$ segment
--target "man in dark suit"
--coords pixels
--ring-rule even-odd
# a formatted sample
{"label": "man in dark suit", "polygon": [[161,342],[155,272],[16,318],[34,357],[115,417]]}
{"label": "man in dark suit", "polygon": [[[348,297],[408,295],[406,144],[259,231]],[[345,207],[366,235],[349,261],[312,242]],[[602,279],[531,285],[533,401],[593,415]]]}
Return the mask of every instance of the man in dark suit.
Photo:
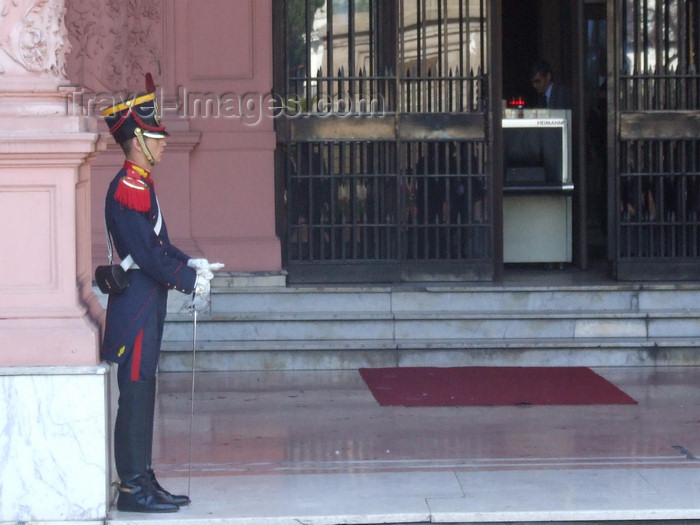
{"label": "man in dark suit", "polygon": [[220,269],[221,264],[209,264],[206,259],[192,259],[170,243],[167,230],[156,196],[150,168],[161,161],[165,148],[167,132],[160,123],[153,82],[148,74],[146,93],[106,109],[102,113],[113,137],[126,155],[124,165],[111,182],[105,200],[105,223],[116,250],[128,272],[129,284],[122,292],[109,296],[101,354],[105,360],[118,364],[119,401],[114,432],[114,450],[117,473],[120,479],[117,507],[119,511],[150,512],[173,512],[190,502],[187,496],[173,495],[159,485],[151,466],[157,367],[166,312],[168,290],[172,289],[188,294],[193,294],[192,307],[199,312],[207,307],[213,270]]}
{"label": "man in dark suit", "polygon": [[530,80],[538,95],[538,107],[542,108],[557,109],[572,109],[572,102],[571,91],[567,86],[560,84],[554,82],[551,66],[545,60],[539,60],[533,64]]}

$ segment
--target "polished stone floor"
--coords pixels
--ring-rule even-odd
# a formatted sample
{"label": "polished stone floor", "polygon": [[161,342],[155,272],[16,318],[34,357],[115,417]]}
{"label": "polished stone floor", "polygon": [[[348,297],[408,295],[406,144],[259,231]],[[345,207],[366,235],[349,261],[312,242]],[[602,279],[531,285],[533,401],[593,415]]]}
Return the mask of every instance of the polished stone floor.
{"label": "polished stone floor", "polygon": [[700,520],[700,368],[599,368],[594,370],[633,397],[638,405],[411,408],[378,406],[356,370],[200,373],[195,379],[194,405],[189,402],[193,379],[189,373],[160,374],[154,463],[162,484],[175,492],[189,492],[194,503],[175,514],[156,515],[110,512],[111,523],[165,522],[255,524],[415,523],[614,520]]}

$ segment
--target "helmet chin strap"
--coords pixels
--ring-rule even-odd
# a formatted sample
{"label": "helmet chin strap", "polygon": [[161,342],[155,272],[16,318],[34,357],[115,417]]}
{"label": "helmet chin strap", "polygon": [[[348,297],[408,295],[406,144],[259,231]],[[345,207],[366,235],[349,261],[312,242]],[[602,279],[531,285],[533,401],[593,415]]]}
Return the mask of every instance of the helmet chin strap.
{"label": "helmet chin strap", "polygon": [[152,166],[155,164],[154,159],[145,141],[142,130],[138,127],[134,129],[134,134],[135,134],[140,146],[148,161]]}

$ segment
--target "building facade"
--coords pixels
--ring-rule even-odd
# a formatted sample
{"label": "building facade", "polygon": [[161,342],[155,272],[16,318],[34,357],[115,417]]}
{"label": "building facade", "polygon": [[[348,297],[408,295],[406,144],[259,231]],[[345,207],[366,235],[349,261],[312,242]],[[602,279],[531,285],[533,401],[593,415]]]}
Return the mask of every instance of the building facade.
{"label": "building facade", "polygon": [[[598,262],[608,266],[611,280],[698,280],[700,263],[700,1],[696,0],[569,0],[429,0],[385,2],[374,0],[134,0],[129,2],[73,0],[16,0],[4,3],[0,12],[0,215],[4,254],[0,261],[1,316],[0,385],[4,426],[2,440],[0,521],[100,521],[107,513],[110,474],[109,443],[111,415],[110,371],[98,355],[103,310],[91,287],[94,268],[106,259],[102,198],[123,157],[98,114],[101,109],[142,91],[146,71],[156,78],[164,121],[170,133],[166,158],[154,174],[172,240],[186,252],[225,262],[227,271],[284,274],[290,283],[499,280],[517,258],[509,255],[509,209],[520,194],[546,196],[516,222],[527,223],[554,192],[569,227],[564,236],[570,255],[541,262],[587,267]],[[517,100],[530,105],[530,64],[539,56],[550,61],[556,79],[570,86],[573,97],[566,119],[571,139],[569,173],[540,181],[523,188],[509,184],[507,121],[530,115],[536,123],[559,119],[556,113],[523,114]],[[49,490],[32,491],[38,475]]]}

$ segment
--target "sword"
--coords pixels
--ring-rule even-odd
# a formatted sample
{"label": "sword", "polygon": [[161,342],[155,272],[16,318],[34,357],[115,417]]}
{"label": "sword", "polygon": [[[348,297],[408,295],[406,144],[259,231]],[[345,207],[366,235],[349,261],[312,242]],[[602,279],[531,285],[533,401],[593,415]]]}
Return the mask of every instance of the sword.
{"label": "sword", "polygon": [[[189,432],[188,472],[188,481],[187,496],[190,497],[191,485],[192,461],[192,445],[193,441],[192,436],[193,431],[194,407],[195,380],[196,358],[197,326],[197,317],[198,313],[194,303],[197,294],[193,291],[192,298],[192,302],[190,306],[193,317],[193,334],[192,355],[191,388]],[[218,263],[208,264],[207,262],[210,271],[216,271],[220,270],[224,267],[224,263]],[[211,305],[209,301],[209,309]]]}
{"label": "sword", "polygon": [[190,497],[192,464],[192,435],[194,411],[195,374],[196,354],[197,326],[197,311],[193,309],[193,342],[192,351],[191,392],[189,431],[189,445],[188,468],[188,481],[187,496]]}

